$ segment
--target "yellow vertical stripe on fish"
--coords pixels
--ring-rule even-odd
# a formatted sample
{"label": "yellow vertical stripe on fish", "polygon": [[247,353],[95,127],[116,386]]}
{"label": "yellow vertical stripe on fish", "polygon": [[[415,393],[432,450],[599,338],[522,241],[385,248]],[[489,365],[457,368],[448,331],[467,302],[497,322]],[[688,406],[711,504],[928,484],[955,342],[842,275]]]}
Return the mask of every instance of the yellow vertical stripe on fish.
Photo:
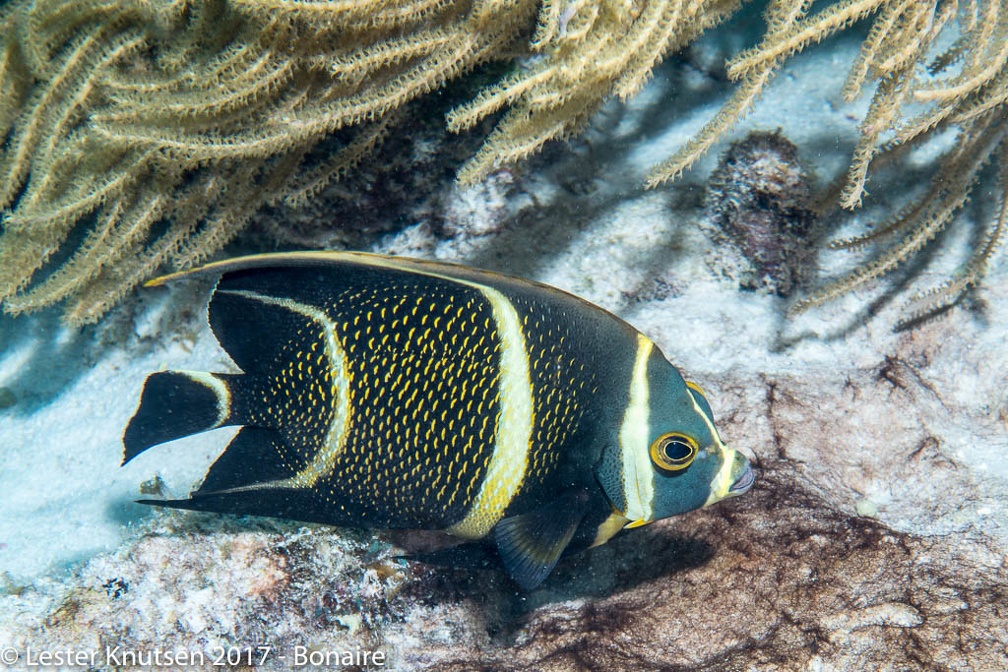
{"label": "yellow vertical stripe on fish", "polygon": [[496,430],[496,445],[490,464],[475,500],[463,519],[448,529],[450,533],[467,538],[480,538],[486,535],[503,516],[506,509],[520,489],[527,471],[530,441],[535,421],[527,348],[520,320],[511,302],[495,289],[472,284],[486,296],[491,305],[501,344],[499,395],[501,411]]}
{"label": "yellow vertical stripe on fish", "polygon": [[180,373],[188,377],[213,391],[217,398],[218,412],[218,418],[212,427],[220,427],[227,418],[230,408],[230,392],[224,382],[215,376],[207,372],[191,371],[180,371]]}
{"label": "yellow vertical stripe on fish", "polygon": [[649,452],[650,418],[648,364],[654,342],[639,333],[637,339],[638,345],[630,382],[628,403],[624,413],[619,433],[622,462],[622,478],[627,509],[621,513],[632,522],[647,522],[653,520],[654,475]]}
{"label": "yellow vertical stripe on fish", "polygon": [[313,455],[311,462],[302,470],[290,478],[256,484],[251,489],[287,487],[312,487],[321,479],[329,477],[332,473],[337,459],[345,446],[350,416],[349,407],[350,401],[347,356],[341,346],[335,323],[319,308],[289,299],[281,299],[243,290],[223,290],[221,292],[241,296],[267,304],[281,307],[303,316],[315,322],[322,328],[324,339],[324,348],[336,390],[332,419],[321,449]]}

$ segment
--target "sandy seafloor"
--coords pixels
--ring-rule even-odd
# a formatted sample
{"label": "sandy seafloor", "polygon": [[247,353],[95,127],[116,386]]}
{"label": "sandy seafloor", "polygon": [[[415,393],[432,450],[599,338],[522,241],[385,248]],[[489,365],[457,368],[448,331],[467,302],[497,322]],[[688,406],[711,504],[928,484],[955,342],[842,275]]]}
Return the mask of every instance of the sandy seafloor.
{"label": "sandy seafloor", "polygon": [[[455,191],[442,202],[460,235],[437,235],[421,220],[375,240],[369,249],[458,261],[533,278],[573,292],[621,316],[650,336],[683,372],[706,388],[725,440],[756,457],[758,465],[789,464],[774,487],[811,493],[845,524],[845,546],[857,546],[857,520],[896,539],[934,540],[931,556],[960,558],[965,575],[957,598],[976,611],[973,654],[960,647],[961,669],[983,664],[1008,670],[1008,639],[995,618],[1008,543],[1008,272],[1002,250],[974,299],[911,331],[893,332],[903,294],[866,316],[865,309],[888,285],[857,292],[793,320],[782,317],[785,301],[764,293],[740,291],[733,270],[735,250],[713,243],[703,209],[703,184],[725,142],[684,179],[667,188],[642,191],[644,175],[713,113],[724,91],[697,71],[670,64],[629,106],[608,106],[585,138],[536,162],[534,171],[498,174],[481,187]],[[106,328],[78,333],[60,327],[57,312],[0,321],[0,384],[15,393],[16,403],[0,413],[0,646],[94,646],[121,638],[141,647],[160,640],[191,647],[271,635],[267,626],[249,627],[235,603],[249,598],[248,585],[220,577],[294,572],[299,561],[324,574],[329,561],[364,582],[388,578],[318,551],[349,534],[352,549],[367,548],[370,534],[250,522],[162,513],[133,503],[143,482],[160,476],[166,495],[182,496],[197,484],[207,464],[223,449],[234,430],[220,430],[154,449],[120,469],[121,435],[148,372],[170,368],[223,371],[233,368],[202,322],[208,287],[197,283],[170,291],[147,290],[137,306],[113,316]],[[437,582],[421,606],[384,595],[400,614],[364,617],[372,641],[387,651],[394,669],[418,669],[463,660],[463,650],[492,667],[520,669],[524,658],[503,655],[516,641],[526,651],[553,640],[533,625],[561,613],[583,613],[586,604],[610,604],[663,578],[659,570],[629,582],[598,567],[643,549],[628,543],[583,562],[592,572],[563,571],[527,602],[497,576],[488,594],[458,596],[480,582],[445,589],[458,572],[431,579],[440,570],[404,571],[395,581]],[[865,103],[842,104],[838,94],[855,41],[840,41],[797,61],[781,75],[733,139],[750,129],[783,130],[822,184],[843,168]],[[731,649],[759,669],[831,669],[886,660],[890,629],[912,633],[937,620],[923,603],[898,596],[881,599],[847,595],[847,609],[875,609],[860,621],[841,609],[822,622],[817,651],[805,642],[773,662],[744,652],[777,630],[748,633]],[[936,285],[960,258],[978,210],[968,208],[912,282],[914,287]],[[346,607],[311,634],[283,630],[273,642],[353,643],[362,618]],[[510,635],[474,633],[465,614],[501,594],[510,602],[501,621],[513,620]],[[672,647],[653,649],[665,669],[708,665],[719,649],[708,641],[681,655]],[[270,550],[300,536],[315,538],[312,558],[270,564]],[[205,578],[198,588],[159,585],[157,575],[186,571],[188,552]],[[942,632],[920,638],[920,659],[900,659],[903,669],[929,668],[942,640]],[[269,571],[237,554],[208,552],[238,538]],[[852,255],[827,251],[819,257],[827,274],[852,263]],[[885,194],[905,184],[906,177],[881,175],[868,188]],[[748,615],[707,609],[704,620],[739,624]],[[758,500],[751,494],[724,506],[740,517]],[[683,628],[725,634],[692,620],[665,624],[672,633]],[[571,669],[561,658],[539,658],[527,665]],[[779,593],[809,577],[780,573]],[[925,151],[914,159],[925,170],[930,157]],[[706,538],[715,559],[720,539]],[[773,522],[773,502],[759,515]],[[836,551],[823,531],[824,554]],[[596,587],[579,593],[582,580]]]}

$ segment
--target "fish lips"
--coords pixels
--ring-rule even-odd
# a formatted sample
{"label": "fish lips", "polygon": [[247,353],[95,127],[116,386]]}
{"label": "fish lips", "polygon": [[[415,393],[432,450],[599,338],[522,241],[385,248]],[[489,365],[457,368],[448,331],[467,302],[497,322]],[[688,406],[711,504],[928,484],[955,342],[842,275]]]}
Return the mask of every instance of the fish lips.
{"label": "fish lips", "polygon": [[755,473],[751,466],[747,465],[743,472],[728,489],[728,496],[737,496],[745,493],[752,487],[755,481]]}

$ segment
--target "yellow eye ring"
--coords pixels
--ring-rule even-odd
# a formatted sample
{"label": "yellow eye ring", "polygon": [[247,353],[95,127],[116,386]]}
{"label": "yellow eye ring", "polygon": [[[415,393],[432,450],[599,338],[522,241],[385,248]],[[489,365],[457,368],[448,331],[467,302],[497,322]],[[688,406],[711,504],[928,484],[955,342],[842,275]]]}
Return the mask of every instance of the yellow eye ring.
{"label": "yellow eye ring", "polygon": [[650,447],[650,455],[653,462],[659,469],[670,472],[678,472],[686,469],[692,464],[698,452],[699,447],[695,439],[684,434],[672,432],[661,435]]}

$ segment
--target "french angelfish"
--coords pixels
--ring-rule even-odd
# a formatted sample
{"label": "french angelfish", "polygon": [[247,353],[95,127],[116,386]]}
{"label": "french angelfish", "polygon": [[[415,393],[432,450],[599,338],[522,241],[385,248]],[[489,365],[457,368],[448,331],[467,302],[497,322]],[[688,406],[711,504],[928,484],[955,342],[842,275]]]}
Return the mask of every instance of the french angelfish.
{"label": "french angelfish", "polygon": [[242,427],[188,498],[144,503],[194,510],[267,516],[353,527],[437,529],[471,541],[491,537],[509,574],[521,587],[532,589],[546,577],[562,555],[604,543],[621,530],[685,512],[746,492],[755,479],[745,456],[725,446],[713,424],[711,408],[700,387],[682,378],[651,340],[615,316],[577,297],[538,283],[456,265],[359,253],[307,252],[245,257],[149,281],[153,287],[193,274],[220,276],[208,305],[208,324],[241,373],[159,372],[147,377],[138,409],[124,431],[124,464],[152,446],[222,426]]}

